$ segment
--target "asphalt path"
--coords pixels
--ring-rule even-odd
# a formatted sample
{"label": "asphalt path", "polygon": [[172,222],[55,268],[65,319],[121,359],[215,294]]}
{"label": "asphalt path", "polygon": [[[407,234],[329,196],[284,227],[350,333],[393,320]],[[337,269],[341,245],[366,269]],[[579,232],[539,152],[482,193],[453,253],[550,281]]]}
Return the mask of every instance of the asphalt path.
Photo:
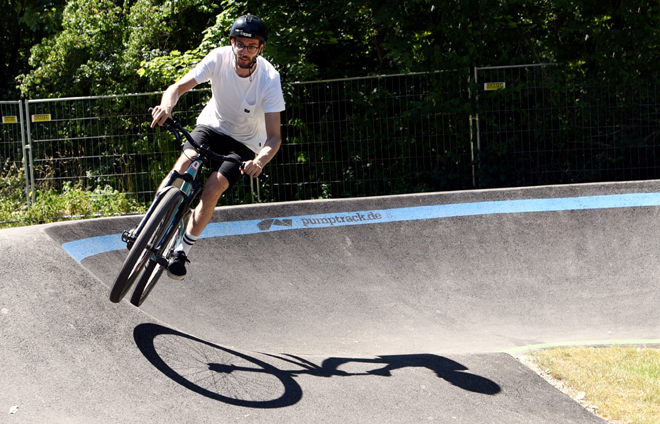
{"label": "asphalt path", "polygon": [[517,361],[512,354],[548,345],[629,343],[656,344],[660,338],[658,302],[658,220],[660,183],[643,182],[441,193],[343,200],[327,200],[221,208],[191,253],[188,278],[180,282],[163,278],[142,308],[108,301],[109,289],[126,253],[117,239],[122,231],[135,225],[139,217],[110,218],[1,230],[0,331],[0,423],[210,423],[239,421],[261,423],[594,423],[603,422]]}

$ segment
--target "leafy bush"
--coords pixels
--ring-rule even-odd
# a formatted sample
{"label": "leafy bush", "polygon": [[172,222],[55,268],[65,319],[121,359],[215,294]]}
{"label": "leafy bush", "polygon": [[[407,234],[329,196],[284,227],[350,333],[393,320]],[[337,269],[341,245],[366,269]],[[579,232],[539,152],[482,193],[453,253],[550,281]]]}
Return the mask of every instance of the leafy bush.
{"label": "leafy bush", "polygon": [[3,165],[0,175],[0,225],[6,221],[14,221],[19,219],[20,215],[25,213],[26,206],[25,189],[25,177],[22,169],[18,168],[15,163],[11,163],[8,158]]}
{"label": "leafy bush", "polygon": [[25,205],[25,199],[20,197],[21,191],[18,186],[21,179],[19,170],[13,167],[7,172],[3,171],[3,176],[0,188],[0,228],[55,222],[64,219],[84,219],[102,216],[109,216],[145,212],[145,206],[124,194],[117,191],[110,186],[98,187],[90,191],[81,188],[80,184],[73,185],[69,182],[65,183],[62,190],[50,189],[36,191],[34,202],[29,209]]}

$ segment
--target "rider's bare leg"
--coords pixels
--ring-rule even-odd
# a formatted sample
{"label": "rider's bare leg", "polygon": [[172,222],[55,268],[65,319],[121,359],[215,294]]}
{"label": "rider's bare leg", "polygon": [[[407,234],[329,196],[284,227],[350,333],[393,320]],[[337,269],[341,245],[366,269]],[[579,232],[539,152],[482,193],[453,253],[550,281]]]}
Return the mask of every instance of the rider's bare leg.
{"label": "rider's bare leg", "polygon": [[[196,155],[196,151],[192,149],[187,149],[182,153],[177,161],[173,167],[172,171],[176,171],[180,173],[184,173],[188,168],[192,161],[188,158],[192,158]],[[168,174],[161,183],[158,189],[159,192],[164,187],[168,180],[170,174]],[[181,182],[178,184],[174,184],[180,188]]]}
{"label": "rider's bare leg", "polygon": [[216,171],[211,174],[208,179],[202,192],[201,198],[199,203],[193,212],[192,216],[188,223],[187,228],[182,240],[176,248],[169,262],[168,269],[168,276],[179,281],[184,278],[186,274],[185,263],[188,262],[187,255],[201,233],[212,217],[215,207],[222,193],[228,189],[229,183],[223,175]]}

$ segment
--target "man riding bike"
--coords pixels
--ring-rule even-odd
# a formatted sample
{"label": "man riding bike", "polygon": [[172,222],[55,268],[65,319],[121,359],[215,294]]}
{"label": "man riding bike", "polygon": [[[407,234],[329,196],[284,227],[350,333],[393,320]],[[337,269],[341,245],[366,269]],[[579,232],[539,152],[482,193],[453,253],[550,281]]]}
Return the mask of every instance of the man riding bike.
{"label": "man riding bike", "polygon": [[[219,163],[211,161],[209,165],[212,171],[204,187],[199,204],[193,212],[181,244],[177,246],[168,266],[168,277],[179,280],[185,278],[188,253],[210,220],[221,195],[238,181],[243,174],[258,178],[267,163],[275,156],[281,144],[280,125],[280,114],[285,108],[279,73],[267,60],[260,56],[267,42],[267,26],[258,16],[244,15],[235,20],[230,31],[231,45],[214,49],[188,73],[164,92],[160,105],[153,108],[151,128],[163,124],[171,115],[174,107],[181,96],[199,84],[210,81],[212,97],[197,119],[197,125],[191,135],[198,144],[206,144],[215,153],[235,157],[243,162],[243,167],[228,161]],[[183,174],[188,167],[195,152],[187,142],[180,157],[172,169]]]}

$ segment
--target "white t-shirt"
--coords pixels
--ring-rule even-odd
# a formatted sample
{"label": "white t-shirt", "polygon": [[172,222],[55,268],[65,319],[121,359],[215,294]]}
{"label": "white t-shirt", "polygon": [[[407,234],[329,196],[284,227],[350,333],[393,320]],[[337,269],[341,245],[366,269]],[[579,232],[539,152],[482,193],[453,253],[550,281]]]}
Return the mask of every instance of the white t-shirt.
{"label": "white t-shirt", "polygon": [[267,138],[265,123],[265,113],[280,112],[286,109],[281,88],[280,75],[270,63],[261,56],[257,57],[257,66],[251,78],[242,78],[237,75],[234,66],[234,56],[230,45],[212,50],[193,70],[193,75],[198,84],[211,81],[212,97],[197,119],[197,125],[202,125],[210,127],[219,132],[228,135],[247,146],[256,153],[262,149]]}

